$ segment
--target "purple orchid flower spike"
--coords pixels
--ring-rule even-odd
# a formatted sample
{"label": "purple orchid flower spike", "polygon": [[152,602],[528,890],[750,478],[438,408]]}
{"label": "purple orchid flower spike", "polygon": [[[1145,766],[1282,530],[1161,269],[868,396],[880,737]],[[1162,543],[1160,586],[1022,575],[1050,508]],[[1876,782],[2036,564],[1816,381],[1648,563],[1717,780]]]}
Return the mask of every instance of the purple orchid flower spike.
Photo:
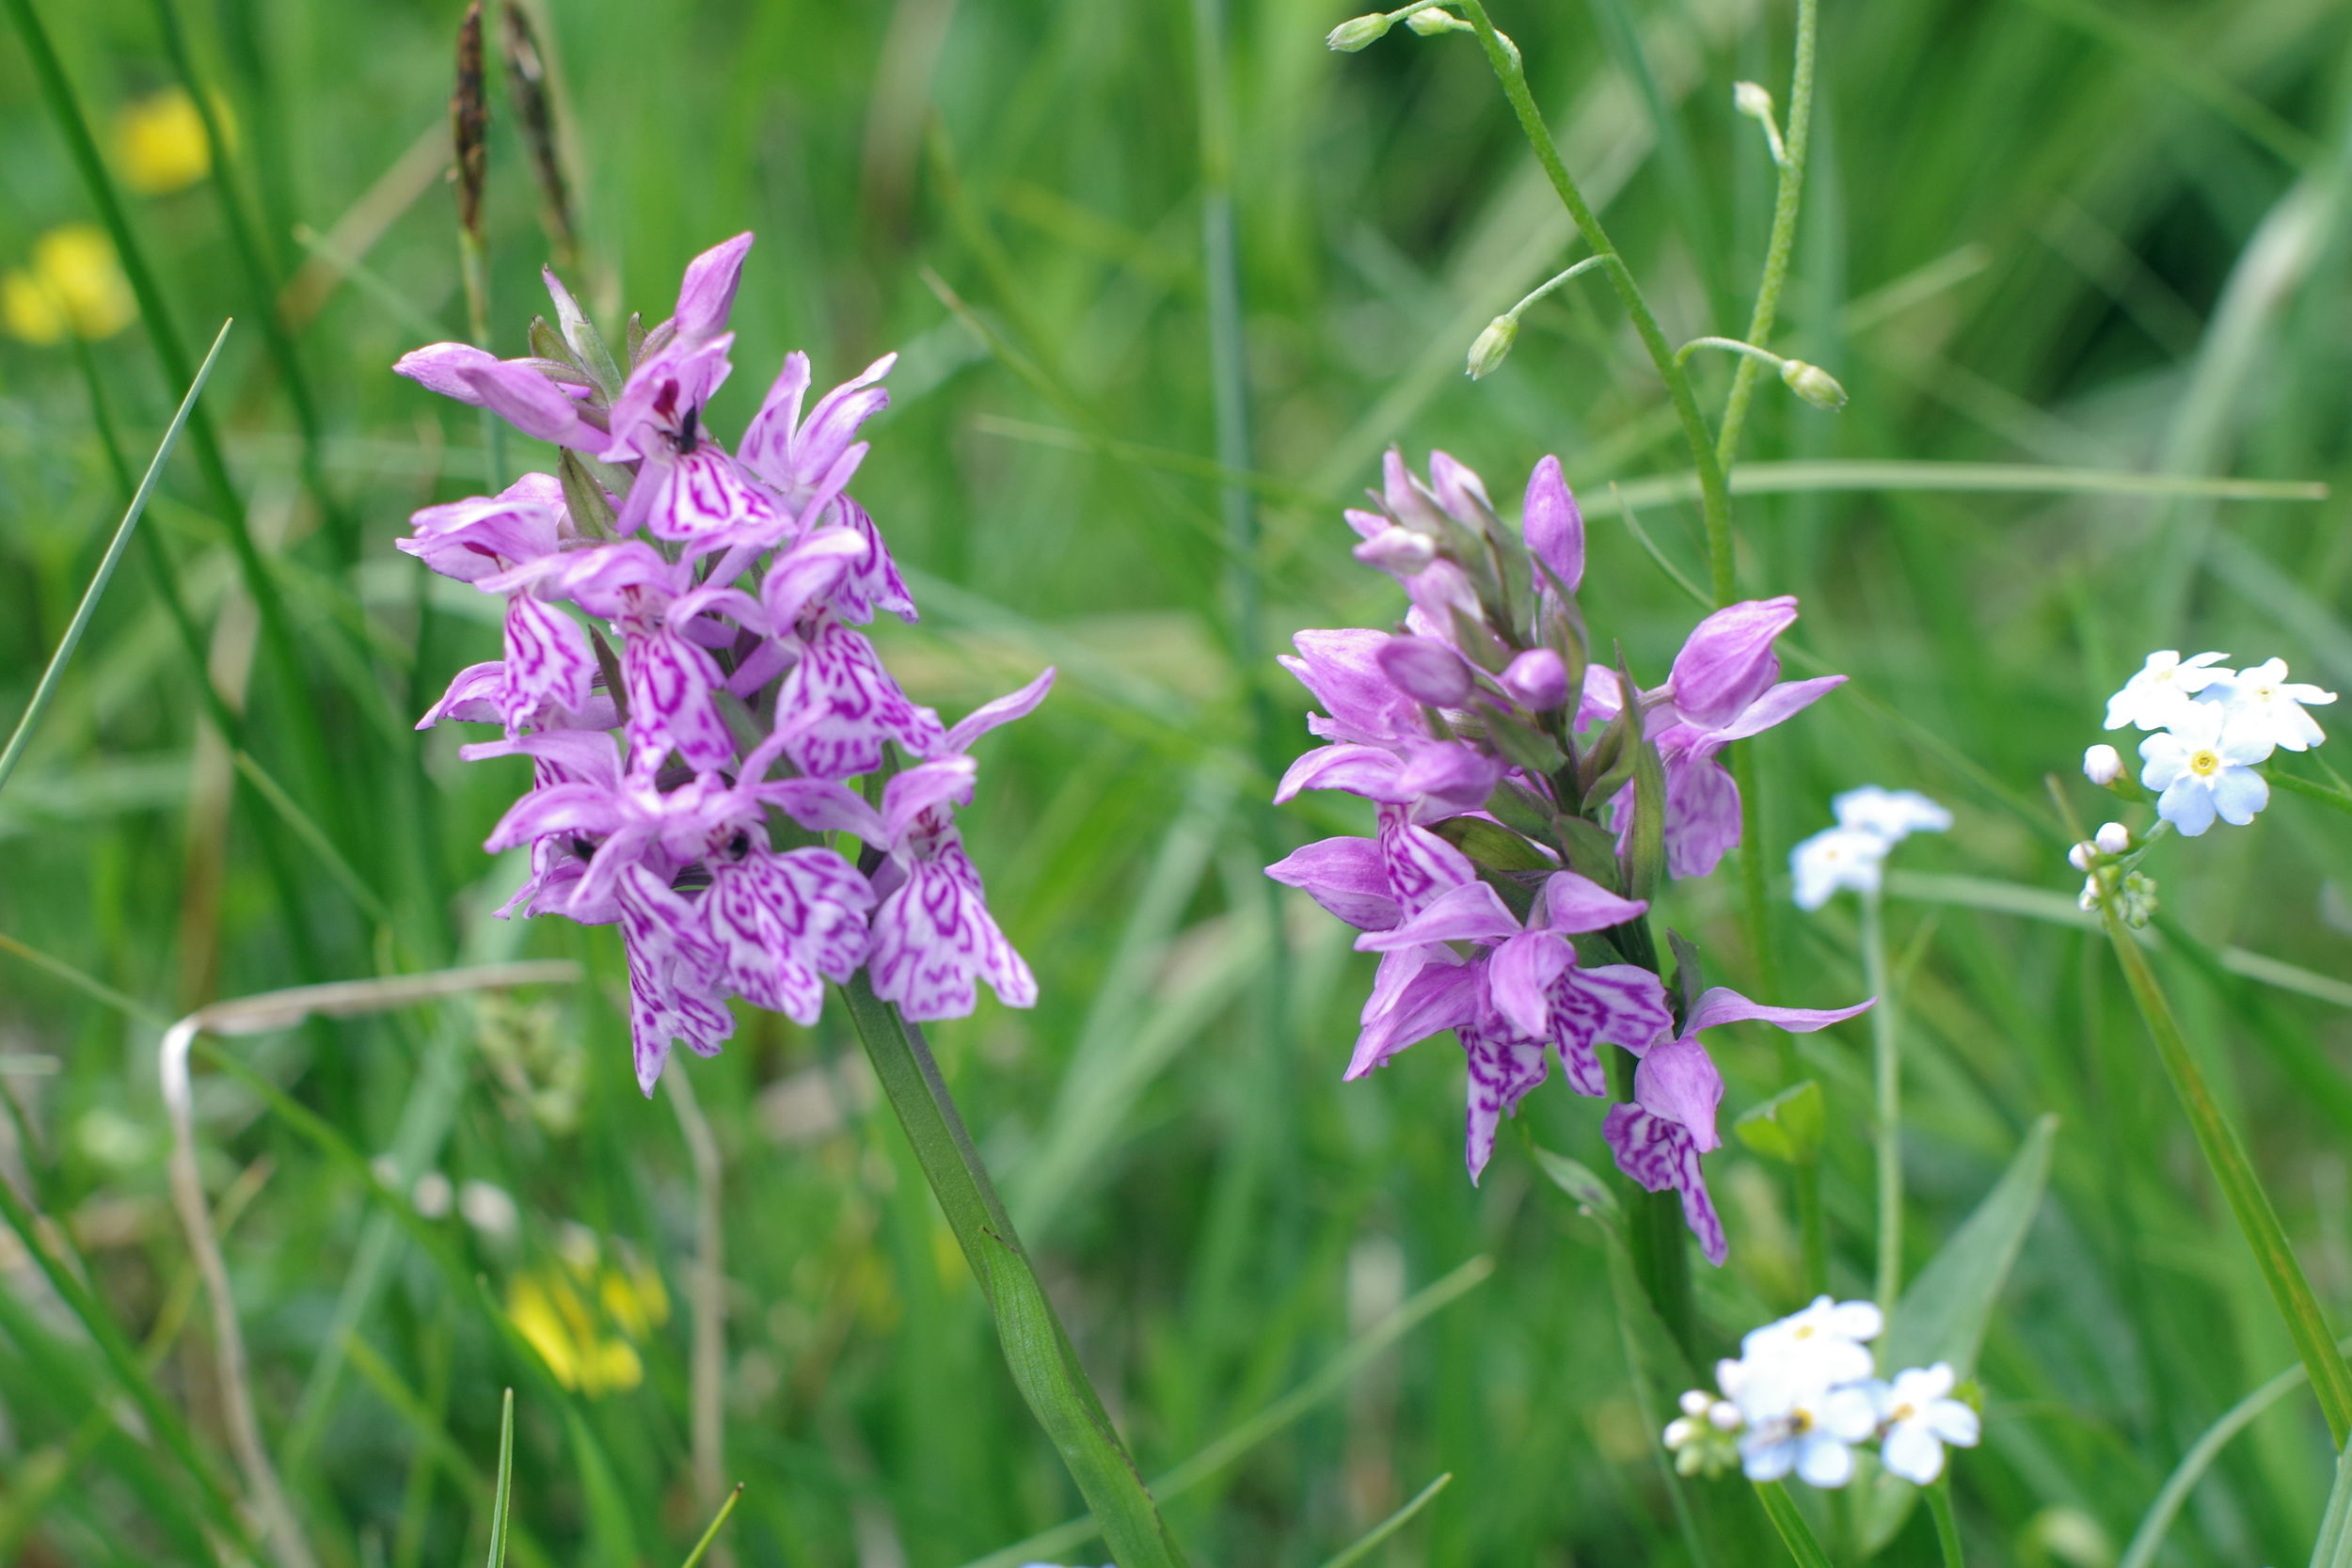
{"label": "purple orchid flower spike", "polygon": [[1867,1011],[1875,998],[1848,1008],[1827,1010],[1774,1007],[1757,1004],[1725,988],[1707,990],[1692,1007],[1678,1036],[1649,1046],[1635,1075],[1636,1101],[1613,1107],[1604,1122],[1604,1135],[1622,1171],[1650,1192],[1678,1191],[1686,1219],[1710,1262],[1720,1265],[1726,1255],[1726,1240],[1704,1180],[1699,1156],[1721,1146],[1716,1114],[1724,1090],[1721,1075],[1697,1037],[1704,1029],[1740,1021],[1761,1021],[1793,1033],[1812,1032]]}

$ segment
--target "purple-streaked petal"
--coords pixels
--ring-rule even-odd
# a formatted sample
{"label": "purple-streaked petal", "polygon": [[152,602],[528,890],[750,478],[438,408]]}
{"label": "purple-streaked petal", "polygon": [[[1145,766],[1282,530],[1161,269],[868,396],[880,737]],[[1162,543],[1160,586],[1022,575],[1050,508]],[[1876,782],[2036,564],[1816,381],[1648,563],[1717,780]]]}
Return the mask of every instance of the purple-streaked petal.
{"label": "purple-streaked petal", "polygon": [[920,616],[907,586],[872,519],[857,502],[844,495],[835,507],[840,528],[853,532],[865,542],[865,552],[853,559],[834,594],[833,607],[842,618],[854,624],[869,623],[879,611],[887,611],[908,624],[915,624]]}
{"label": "purple-streaked petal", "polygon": [[741,460],[764,480],[785,491],[795,487],[792,467],[793,441],[803,400],[811,381],[811,364],[805,353],[797,350],[787,354],[781,370],[744,435],[740,447]]}
{"label": "purple-streaked petal", "polygon": [[1686,1037],[1705,1029],[1737,1022],[1754,1021],[1771,1023],[1788,1032],[1812,1032],[1865,1013],[1875,1004],[1875,997],[1843,1009],[1815,1009],[1777,1007],[1756,1004],[1727,988],[1712,988],[1701,995],[1682,1027]]}
{"label": "purple-streaked petal", "polygon": [[1546,930],[1520,932],[1501,943],[1488,963],[1489,1001],[1497,1012],[1521,1034],[1548,1038],[1551,1032],[1552,1006],[1549,991],[1564,971],[1575,965],[1572,946],[1558,933]]}
{"label": "purple-streaked petal", "polygon": [[848,530],[828,530],[806,537],[780,555],[761,583],[761,598],[775,632],[781,636],[795,627],[806,612],[826,603],[864,551],[859,537]]}
{"label": "purple-streaked petal", "polygon": [[577,621],[553,607],[519,594],[510,597],[504,621],[505,663],[501,710],[509,728],[519,727],[548,707],[576,712],[589,705],[596,662],[585,629]]}
{"label": "purple-streaked petal", "polygon": [[1414,972],[1377,1016],[1366,1018],[1344,1077],[1351,1082],[1385,1064],[1394,1053],[1437,1033],[1474,1020],[1479,1012],[1485,982],[1479,966],[1431,961]]}
{"label": "purple-streaked petal", "polygon": [[632,1048],[640,1089],[650,1097],[666,1062],[671,1040],[681,1039],[700,1055],[715,1055],[733,1029],[732,1015],[717,1000],[715,967],[718,956],[702,928],[696,908],[642,864],[630,864],[620,873],[618,904],[630,975]]}
{"label": "purple-streaked petal", "polygon": [[805,639],[803,655],[780,689],[777,707],[780,727],[789,724],[796,733],[786,752],[803,773],[821,778],[841,778],[873,771],[881,765],[884,741],[894,740],[914,755],[931,756],[940,750],[946,735],[933,710],[911,703],[864,636],[828,617],[820,619]]}
{"label": "purple-streaked petal", "polygon": [[1473,1183],[1477,1183],[1491,1155],[1501,1116],[1515,1114],[1517,1104],[1549,1074],[1549,1042],[1506,1029],[1464,1024],[1455,1031],[1467,1055],[1468,1101],[1465,1152],[1466,1164]]}
{"label": "purple-streaked petal", "polygon": [[1772,647],[1773,640],[1797,620],[1797,600],[1786,594],[1772,599],[1734,604],[1708,616],[1693,630],[1673,664],[1669,681],[1676,706],[1687,721],[1703,729],[1717,729],[1738,718],[1778,679],[1780,666]]}
{"label": "purple-streaked petal", "polygon": [[1403,913],[1390,888],[1388,871],[1378,845],[1374,839],[1337,837],[1308,845],[1265,869],[1269,879],[1305,892],[1327,911],[1360,930],[1385,930],[1396,925]]}
{"label": "purple-streaked petal", "polygon": [[796,466],[804,474],[828,470],[846,450],[864,422],[889,406],[888,391],[877,384],[894,369],[898,356],[891,352],[875,360],[851,380],[834,388],[818,401],[795,436]]}
{"label": "purple-streaked petal", "polygon": [[1583,578],[1585,552],[1584,528],[1580,509],[1565,481],[1558,457],[1547,454],[1534,468],[1525,492],[1522,526],[1526,546],[1571,594],[1577,591]]}
{"label": "purple-streaked petal", "polygon": [[802,827],[819,832],[848,832],[878,848],[887,847],[890,841],[880,816],[867,802],[837,782],[806,777],[756,783],[750,791],[756,799],[778,807]]}
{"label": "purple-streaked petal", "polygon": [[1690,1134],[1677,1124],[1647,1114],[1636,1104],[1614,1105],[1604,1119],[1603,1134],[1621,1170],[1648,1192],[1679,1191],[1687,1225],[1698,1238],[1708,1262],[1721,1266],[1728,1253],[1725,1235],[1704,1181],[1699,1152]]}
{"label": "purple-streaked petal", "polygon": [[1387,869],[1391,890],[1405,914],[1418,912],[1444,891],[1475,880],[1475,868],[1461,851],[1434,833],[1411,824],[1402,806],[1384,803],[1379,809],[1377,839]]}
{"label": "purple-streaked petal", "polygon": [[744,259],[755,237],[748,230],[708,249],[693,259],[685,269],[673,322],[680,341],[697,342],[724,329],[740,278]]}
{"label": "purple-streaked petal", "polygon": [[1608,929],[1639,918],[1647,911],[1646,901],[1625,899],[1579,873],[1564,871],[1552,874],[1546,881],[1544,895],[1545,923],[1550,929],[1564,933],[1580,934]]}
{"label": "purple-streaked petal", "polygon": [[910,836],[917,820],[928,811],[950,803],[968,803],[972,799],[977,768],[968,756],[953,755],[934,759],[895,774],[884,787],[881,821],[884,847],[898,845]]}
{"label": "purple-streaked petal", "polygon": [[1428,799],[1463,812],[1482,809],[1507,770],[1502,759],[1467,741],[1407,741],[1406,766],[1394,777],[1394,787],[1406,802]]}
{"label": "purple-streaked petal", "polygon": [[1677,755],[1665,762],[1665,834],[1669,873],[1677,879],[1709,876],[1725,853],[1740,843],[1741,834],[1740,800],[1732,774],[1711,756]]}
{"label": "purple-streaked petal", "polygon": [[1662,985],[1657,975],[1631,964],[1569,969],[1555,981],[1551,990],[1553,1036],[1580,1092],[1598,1095],[1606,1084],[1596,1048],[1612,1043],[1638,1056],[1649,1051],[1657,1039],[1672,1031],[1672,1020]]}
{"label": "purple-streaked petal", "polygon": [[756,848],[739,861],[714,863],[709,886],[699,903],[717,956],[716,972],[726,987],[755,1005],[785,1014],[804,1026],[814,1024],[822,1005],[824,979],[844,982],[867,957],[870,943],[866,918],[875,900],[871,888],[849,863],[829,848],[808,847],[775,855]]}
{"label": "purple-streaked petal", "polygon": [[1694,1037],[1686,1037],[1655,1045],[1642,1060],[1635,1072],[1635,1100],[1646,1112],[1681,1124],[1691,1134],[1700,1153],[1721,1146],[1715,1121],[1724,1087],[1722,1077],[1706,1050]]}
{"label": "purple-streaked petal", "polygon": [[697,773],[716,769],[735,758],[735,744],[713,698],[723,673],[708,652],[667,630],[650,630],[625,636],[621,662],[629,705],[628,735],[631,770],[650,775],[673,748]]}
{"label": "purple-streaked petal", "polygon": [[939,847],[937,860],[914,862],[902,884],[886,898],[872,919],[873,948],[868,969],[877,996],[897,1004],[911,1021],[967,1016],[976,1005],[976,978],[986,978],[1006,1006],[1032,1006],[1036,994],[1035,979],[991,916],[978,887],[977,874],[952,840]]}
{"label": "purple-streaked petal", "polygon": [[1442,894],[1399,926],[1386,931],[1367,931],[1355,940],[1359,951],[1391,952],[1418,945],[1454,941],[1499,942],[1520,933],[1521,926],[1490,885],[1474,879]]}
{"label": "purple-streaked petal", "polygon": [[787,523],[766,494],[748,481],[734,460],[713,442],[705,440],[685,455],[660,447],[647,454],[614,526],[624,534],[634,533],[642,525],[657,539],[707,541],[741,536],[764,539],[782,532]]}
{"label": "purple-streaked petal", "polygon": [[1377,655],[1389,637],[1376,630],[1349,628],[1301,631],[1292,639],[1297,657],[1278,657],[1278,661],[1306,687],[1328,717],[1321,727],[1310,721],[1312,731],[1333,740],[1390,744],[1404,736],[1425,735],[1418,710],[1389,680],[1378,666]]}
{"label": "purple-streaked petal", "polygon": [[946,731],[943,752],[958,754],[967,752],[974,741],[993,728],[1027,716],[1042,702],[1054,684],[1057,670],[1049,665],[1038,677],[1018,690],[982,705]]}
{"label": "purple-streaked petal", "polygon": [[617,831],[628,820],[622,803],[608,788],[593,784],[573,782],[551,784],[525,795],[509,808],[485,842],[485,850],[494,854],[548,835],[600,836]]}

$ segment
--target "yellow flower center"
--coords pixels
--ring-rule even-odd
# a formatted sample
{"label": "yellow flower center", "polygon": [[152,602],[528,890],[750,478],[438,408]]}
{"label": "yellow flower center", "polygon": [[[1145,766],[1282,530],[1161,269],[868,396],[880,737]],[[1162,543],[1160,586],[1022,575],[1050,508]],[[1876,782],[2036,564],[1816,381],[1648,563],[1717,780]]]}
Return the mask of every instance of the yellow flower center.
{"label": "yellow flower center", "polygon": [[2189,770],[2201,778],[2209,778],[2221,768],[2221,760],[2216,752],[2208,748],[2201,748],[2190,754],[2187,763]]}

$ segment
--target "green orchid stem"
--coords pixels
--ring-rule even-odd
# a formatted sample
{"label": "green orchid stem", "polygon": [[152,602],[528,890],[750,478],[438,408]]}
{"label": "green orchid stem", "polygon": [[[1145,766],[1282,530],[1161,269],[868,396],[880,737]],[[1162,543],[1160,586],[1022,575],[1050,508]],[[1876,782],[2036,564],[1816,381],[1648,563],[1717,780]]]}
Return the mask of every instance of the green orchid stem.
{"label": "green orchid stem", "polygon": [[1781,1481],[1754,1482],[1756,1492],[1766,1513],[1800,1568],[1831,1568],[1831,1560]]}
{"label": "green orchid stem", "polygon": [[874,993],[863,971],[841,989],[856,1031],[996,1322],[1007,1362],[1020,1392],[1068,1467],[1120,1568],[1183,1568],[1184,1558],[1127,1453],[1040,1282],[921,1033]]}
{"label": "green orchid stem", "polygon": [[1708,551],[1712,592],[1718,604],[1727,604],[1735,597],[1730,495],[1726,476],[1689,377],[1637,283],[1573,179],[1532,96],[1521,65],[1501,39],[1481,0],[1461,0],[1462,8],[1473,26],[1526,137],[1557,195],[1597,261],[1605,259],[1619,299],[1665,386],[1692,453],[1701,490],[1701,508]]}
{"label": "green orchid stem", "polygon": [[[1794,244],[1809,141],[1818,30],[1818,0],[1798,0],[1793,72],[1787,134],[1779,162],[1779,178],[1764,267],[1745,341],[1752,345],[1768,342],[1774,326]],[[1726,474],[1736,460],[1745,416],[1758,373],[1756,359],[1739,365],[1718,430],[1716,451],[1719,463]]]}
{"label": "green orchid stem", "polygon": [[1936,1532],[1944,1568],[1964,1568],[1964,1561],[1951,1496],[1951,1481],[1948,1469],[1944,1477],[1924,1490]]}
{"label": "green orchid stem", "polygon": [[1861,948],[1867,991],[1877,1000],[1870,1013],[1876,1108],[1877,1236],[1874,1296],[1882,1311],[1891,1321],[1900,1288],[1903,1180],[1900,1132],[1901,1100],[1899,1018],[1885,953],[1883,903],[1880,894],[1874,889],[1862,895]]}

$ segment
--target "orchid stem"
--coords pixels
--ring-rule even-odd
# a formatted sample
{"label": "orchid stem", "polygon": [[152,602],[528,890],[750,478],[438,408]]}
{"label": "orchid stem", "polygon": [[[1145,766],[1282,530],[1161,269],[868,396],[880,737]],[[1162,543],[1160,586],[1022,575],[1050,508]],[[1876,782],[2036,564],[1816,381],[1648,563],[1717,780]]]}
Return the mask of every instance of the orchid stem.
{"label": "orchid stem", "polygon": [[918,1027],[876,995],[863,971],[841,988],[853,1025],[992,1312],[1013,1380],[1076,1482],[1120,1568],[1183,1568],[1184,1559],[1104,1410],[1041,1284]]}
{"label": "orchid stem", "polygon": [[1874,1294],[1883,1314],[1891,1322],[1900,1286],[1903,1181],[1900,1133],[1901,1097],[1899,1021],[1885,954],[1882,895],[1874,889],[1862,894],[1861,944],[1867,990],[1877,1001],[1870,1013],[1877,1117],[1877,1247]]}

